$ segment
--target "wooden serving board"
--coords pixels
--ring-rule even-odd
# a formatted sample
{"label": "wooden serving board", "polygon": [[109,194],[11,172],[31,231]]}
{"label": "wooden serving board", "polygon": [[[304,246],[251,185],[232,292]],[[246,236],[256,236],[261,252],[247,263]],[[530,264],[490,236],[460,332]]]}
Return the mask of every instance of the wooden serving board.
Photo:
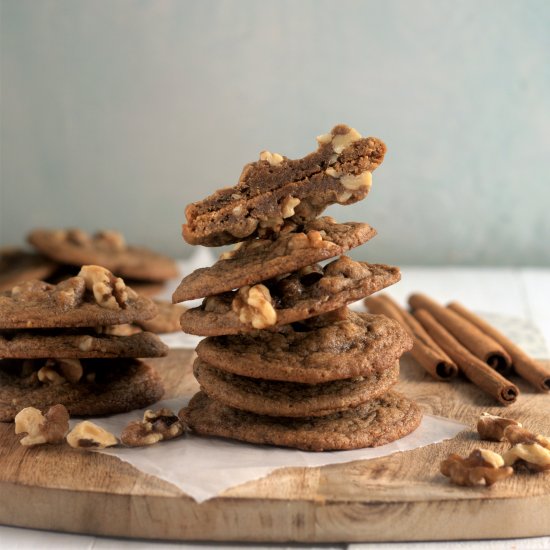
{"label": "wooden serving board", "polygon": [[[289,468],[277,471],[265,478],[227,490],[221,496],[199,504],[170,484],[145,474],[111,456],[74,450],[65,445],[27,448],[20,445],[12,424],[0,424],[0,524],[90,534],[163,539],[227,541],[282,541],[329,542],[476,539],[550,535],[550,474],[519,474],[490,488],[464,488],[453,486],[438,471],[439,463],[451,453],[467,454],[480,444],[474,429],[464,431],[453,440],[382,458],[320,468]],[[399,389],[419,402],[425,412],[449,417],[474,426],[479,413],[486,411],[519,419],[525,426],[541,433],[550,434],[550,395],[535,394],[522,381],[514,380],[523,392],[517,403],[507,408],[500,407],[473,386],[462,380],[449,384],[434,381],[410,360],[403,359]],[[198,388],[190,370],[194,352],[180,350],[154,362],[165,379],[169,397],[191,394]],[[484,442],[484,446],[496,450],[505,448],[504,444]],[[182,468],[193,468],[192,464],[181,463]]]}

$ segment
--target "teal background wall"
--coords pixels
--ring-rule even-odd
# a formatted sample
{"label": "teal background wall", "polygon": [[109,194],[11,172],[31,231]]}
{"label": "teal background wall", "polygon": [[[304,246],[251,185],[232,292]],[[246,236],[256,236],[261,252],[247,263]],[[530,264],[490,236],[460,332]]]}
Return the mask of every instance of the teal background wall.
{"label": "teal background wall", "polygon": [[550,2],[543,0],[380,1],[203,0],[194,2],[163,0],[1,0],[0,135],[0,245],[23,243],[25,232],[36,226],[79,226],[91,230],[106,227],[121,229],[129,239],[183,258],[191,251],[179,236],[185,205],[223,186],[236,184],[242,166],[266,149],[298,158],[315,147],[314,137],[342,121],[385,140],[389,149],[384,165],[374,174],[373,190],[364,202],[348,207],[332,207],[328,212],[341,220],[367,221],[378,229],[378,237],[354,253],[356,257],[402,264],[550,265]]}

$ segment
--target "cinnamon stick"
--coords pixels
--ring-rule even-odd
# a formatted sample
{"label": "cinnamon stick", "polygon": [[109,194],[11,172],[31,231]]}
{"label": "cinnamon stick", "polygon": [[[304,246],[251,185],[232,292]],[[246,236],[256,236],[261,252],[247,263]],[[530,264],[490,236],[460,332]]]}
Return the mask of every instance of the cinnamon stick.
{"label": "cinnamon stick", "polygon": [[546,392],[550,391],[550,367],[536,361],[494,327],[457,302],[452,302],[446,307],[451,310],[479,328],[504,347],[511,357],[513,367],[516,373],[531,384],[540,391]]}
{"label": "cinnamon stick", "polygon": [[414,315],[422,324],[426,330],[441,348],[454,360],[466,377],[482,390],[496,399],[503,405],[510,405],[516,401],[519,391],[517,387],[480,359],[474,355],[467,349],[428,311],[422,308],[414,310]]}
{"label": "cinnamon stick", "polygon": [[424,294],[414,294],[409,297],[409,303],[412,309],[424,309],[431,313],[437,320],[442,325],[465,347],[474,355],[499,372],[505,372],[510,368],[512,361],[510,356],[503,346],[481,330],[477,326],[455,312],[442,306]]}
{"label": "cinnamon stick", "polygon": [[413,357],[430,375],[438,380],[448,381],[458,374],[458,367],[453,362],[433,340],[423,328],[421,324],[408,312],[401,308],[395,301],[385,294],[381,294],[367,298],[363,301],[371,312],[385,315],[399,322],[411,336],[414,344],[410,353]]}

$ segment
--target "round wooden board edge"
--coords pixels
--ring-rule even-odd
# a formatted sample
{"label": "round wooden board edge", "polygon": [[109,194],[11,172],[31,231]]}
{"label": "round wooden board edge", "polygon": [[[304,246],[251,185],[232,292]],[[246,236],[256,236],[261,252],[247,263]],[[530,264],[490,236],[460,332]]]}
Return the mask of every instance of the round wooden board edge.
{"label": "round wooden board edge", "polygon": [[[339,542],[426,541],[518,538],[550,535],[550,494],[534,497],[394,502],[319,502],[303,500],[293,501],[220,497],[198,504],[188,497],[170,497],[131,495],[118,495],[59,489],[51,489],[46,499],[36,487],[0,482],[0,490],[4,497],[0,503],[0,524],[12,526],[91,535],[131,538],[190,541],[334,543]],[[53,498],[57,506],[50,506]]]}

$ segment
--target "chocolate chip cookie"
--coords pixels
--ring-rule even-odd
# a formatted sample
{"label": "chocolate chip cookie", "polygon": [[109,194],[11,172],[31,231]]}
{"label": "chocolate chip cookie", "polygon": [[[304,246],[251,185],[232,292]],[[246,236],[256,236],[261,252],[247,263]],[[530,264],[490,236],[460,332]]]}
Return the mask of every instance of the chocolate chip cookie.
{"label": "chocolate chip cookie", "polygon": [[163,281],[176,277],[178,272],[175,260],[143,247],[129,246],[121,233],[109,230],[97,232],[94,236],[80,229],[35,229],[28,235],[27,239],[37,250],[49,258],[61,263],[78,266],[93,264],[102,266],[121,277],[152,281]]}
{"label": "chocolate chip cookie", "polygon": [[[90,359],[65,361],[61,366],[59,362],[48,360],[35,361],[15,359],[0,359],[0,421],[12,421],[17,413],[22,409],[30,406],[44,410],[56,404],[63,404],[72,416],[91,416],[124,412],[154,404],[162,397],[164,390],[159,376],[153,368],[138,359]],[[68,381],[69,373],[73,375],[77,370],[81,377],[75,382]]]}
{"label": "chocolate chip cookie", "polygon": [[[262,415],[288,417],[323,416],[355,407],[369,400],[374,399],[385,393],[397,382],[399,374],[399,364],[395,363],[366,377],[360,377],[315,384],[308,384],[276,381],[245,377],[225,372],[212,366],[197,358],[194,364],[193,372],[203,392],[211,398],[230,407]],[[265,377],[269,377],[268,370]]]}
{"label": "chocolate chip cookie", "polygon": [[398,268],[380,264],[369,264],[365,262],[356,262],[345,256],[322,267],[318,266],[310,266],[287,276],[256,285],[243,287],[239,290],[205,298],[201,306],[187,311],[181,316],[181,327],[185,332],[202,336],[213,336],[242,333],[258,329],[275,328],[335,310],[399,281],[400,273]]}
{"label": "chocolate chip cookie", "polygon": [[421,413],[417,405],[400,394],[391,391],[383,396],[342,412],[320,417],[289,418],[260,415],[232,408],[210,398],[202,392],[197,393],[191,400],[188,407],[180,411],[180,417],[185,420],[193,431],[200,434],[230,438],[253,443],[274,445],[297,448],[308,451],[344,450],[382,445],[391,442],[412,432],[420,423]]}
{"label": "chocolate chip cookie", "polygon": [[204,200],[189,205],[186,209],[187,223],[183,225],[183,237],[189,244],[209,246],[217,246],[278,233],[286,222],[302,224],[317,217],[330,204],[351,204],[364,198],[370,190],[373,171],[382,163],[386,150],[385,143],[374,137],[363,138],[357,131],[345,125],[337,125],[330,133],[317,137],[318,149],[304,158],[293,160],[275,153],[263,150],[258,161],[245,165],[237,185],[219,190]]}
{"label": "chocolate chip cookie", "polygon": [[209,337],[201,341],[196,349],[197,355],[207,363],[224,371],[248,377],[312,384],[363,376],[367,377],[395,363],[402,354],[411,349],[412,341],[401,325],[385,316],[354,312],[346,309],[338,317],[328,314],[282,327],[277,331],[258,331],[236,335]]}
{"label": "chocolate chip cookie", "polygon": [[350,222],[339,224],[331,217],[324,217],[307,222],[304,226],[297,226],[294,231],[279,234],[276,240],[262,239],[254,239],[238,243],[235,250],[223,253],[219,261],[210,267],[198,269],[183,279],[173,295],[173,302],[179,302],[218,294],[279,276],[342,254],[346,251],[362,244],[375,236],[376,232],[369,224]]}

